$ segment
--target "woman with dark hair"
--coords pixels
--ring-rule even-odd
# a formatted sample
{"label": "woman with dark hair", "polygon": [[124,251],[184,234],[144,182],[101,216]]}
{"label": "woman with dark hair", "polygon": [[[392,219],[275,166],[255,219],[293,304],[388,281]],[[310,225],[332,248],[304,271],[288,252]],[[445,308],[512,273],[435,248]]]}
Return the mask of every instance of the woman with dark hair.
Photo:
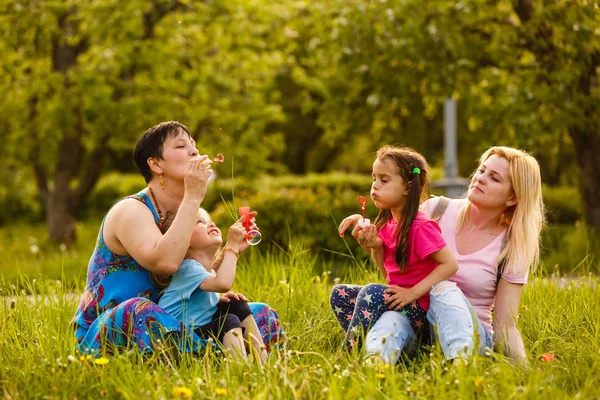
{"label": "woman with dark hair", "polygon": [[[206,155],[200,155],[187,127],[177,122],[165,122],[151,128],[142,134],[135,148],[134,159],[148,186],[140,192],[120,200],[109,210],[101,225],[96,246],[88,266],[86,287],[73,320],[79,349],[83,352],[97,353],[106,345],[121,347],[136,347],[143,352],[151,352],[168,338],[183,351],[197,351],[205,344],[195,333],[187,330],[184,325],[156,305],[159,289],[151,280],[151,273],[161,276],[172,275],[179,267],[188,249],[198,210],[204,198],[209,178],[212,174],[211,161]],[[276,313],[267,304],[249,303],[267,349],[279,339],[283,333]],[[241,253],[248,245],[244,240],[238,249]],[[225,302],[236,295],[232,293],[222,297]],[[161,228],[168,222],[171,227],[165,231]]]}

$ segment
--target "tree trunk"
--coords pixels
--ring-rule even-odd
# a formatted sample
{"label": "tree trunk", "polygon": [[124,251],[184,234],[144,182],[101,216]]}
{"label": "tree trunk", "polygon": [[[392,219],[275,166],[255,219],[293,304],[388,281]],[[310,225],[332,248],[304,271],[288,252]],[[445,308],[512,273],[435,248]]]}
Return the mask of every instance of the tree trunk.
{"label": "tree trunk", "polygon": [[588,229],[588,238],[590,246],[590,253],[595,256],[595,262],[600,263],[600,156],[600,134],[596,132],[585,132],[577,128],[572,128],[569,132],[575,148],[577,163],[579,167],[579,171],[575,172],[580,176],[580,189],[584,212],[584,217],[586,225]]}
{"label": "tree trunk", "polygon": [[70,245],[76,240],[76,220],[69,204],[69,197],[68,193],[64,193],[55,190],[51,192],[48,200],[46,217],[48,226],[48,232],[51,239],[56,242]]}

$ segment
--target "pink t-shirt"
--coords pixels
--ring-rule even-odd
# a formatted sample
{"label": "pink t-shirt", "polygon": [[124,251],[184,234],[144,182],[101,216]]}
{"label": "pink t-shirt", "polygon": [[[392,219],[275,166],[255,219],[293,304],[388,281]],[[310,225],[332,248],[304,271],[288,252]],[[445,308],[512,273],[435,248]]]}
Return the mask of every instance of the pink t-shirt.
{"label": "pink t-shirt", "polygon": [[[432,272],[434,268],[438,265],[429,255],[444,248],[446,244],[437,223],[429,219],[424,213],[419,211],[410,229],[408,245],[409,256],[407,269],[402,273],[397,265],[394,254],[398,243],[394,238],[394,233],[398,225],[397,223],[390,219],[379,231],[379,237],[383,240],[384,246],[384,266],[387,272],[387,279],[388,285],[395,285],[406,288],[411,288],[417,284]],[[428,310],[429,306],[429,293],[418,299],[419,304],[424,310]]]}
{"label": "pink t-shirt", "polygon": [[[463,255],[459,254],[456,247],[455,232],[458,213],[467,200],[461,199],[452,199],[439,222],[442,233],[450,249],[456,257],[459,267],[458,272],[448,280],[455,282],[467,298],[475,310],[478,317],[489,333],[493,336],[492,317],[492,309],[496,294],[497,266],[495,260],[500,252],[506,231],[497,236],[490,244],[478,251],[471,254]],[[511,274],[505,272],[501,275],[506,281],[517,284],[527,284],[527,271]],[[428,200],[421,205],[421,210],[431,215],[437,205],[439,198],[433,198]]]}

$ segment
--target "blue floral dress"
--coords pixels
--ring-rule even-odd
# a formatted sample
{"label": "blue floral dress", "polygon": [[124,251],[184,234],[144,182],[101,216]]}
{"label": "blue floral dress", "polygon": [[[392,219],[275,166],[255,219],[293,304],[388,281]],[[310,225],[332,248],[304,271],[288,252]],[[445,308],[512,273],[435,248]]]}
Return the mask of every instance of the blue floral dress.
{"label": "blue floral dress", "polygon": [[[99,232],[96,246],[88,266],[86,287],[72,322],[80,352],[96,354],[104,350],[110,353],[112,347],[137,348],[143,352],[152,352],[168,333],[177,335],[180,350],[197,352],[204,347],[205,342],[176,319],[155,304],[159,290],[151,281],[149,272],[130,256],[124,256],[113,253],[107,246],[103,237],[104,219]],[[268,351],[284,334],[276,312],[265,303],[248,303]],[[140,192],[126,198],[133,198],[143,203],[151,210],[158,226],[159,218],[147,194]]]}

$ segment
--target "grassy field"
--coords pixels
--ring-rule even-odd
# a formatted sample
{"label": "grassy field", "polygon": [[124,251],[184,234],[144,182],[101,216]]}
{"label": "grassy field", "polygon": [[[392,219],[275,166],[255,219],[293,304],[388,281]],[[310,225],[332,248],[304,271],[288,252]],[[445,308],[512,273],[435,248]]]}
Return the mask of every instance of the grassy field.
{"label": "grassy field", "polygon": [[[461,398],[505,399],[509,398],[600,399],[600,297],[597,293],[598,277],[566,283],[555,279],[533,278],[524,293],[519,323],[529,354],[529,369],[524,369],[499,354],[489,358],[475,357],[469,365],[449,366],[444,364],[438,348],[426,348],[416,360],[404,360],[396,367],[369,367],[363,354],[346,355],[339,350],[343,335],[328,305],[328,295],[335,280],[360,284],[381,280],[374,268],[357,265],[350,259],[343,265],[326,264],[299,246],[290,252],[277,251],[266,254],[250,251],[242,257],[235,288],[253,300],[267,302],[277,310],[288,335],[288,340],[280,350],[274,352],[264,371],[252,363],[242,364],[223,360],[218,354],[206,353],[196,357],[186,356],[177,364],[163,357],[142,357],[134,352],[126,352],[106,360],[104,365],[80,357],[74,350],[74,339],[69,325],[84,278],[85,266],[79,261],[89,257],[96,234],[84,234],[80,241],[89,243],[70,250],[49,247],[36,238],[39,232],[33,228],[1,232],[0,242],[15,260],[13,265],[5,257],[0,265],[3,285],[0,307],[0,386],[4,399],[57,398],[148,398],[165,399],[182,397],[201,398]],[[543,362],[541,358],[544,353],[554,353],[555,361]],[[347,271],[339,277],[328,271]],[[38,296],[23,296],[32,292]]]}

